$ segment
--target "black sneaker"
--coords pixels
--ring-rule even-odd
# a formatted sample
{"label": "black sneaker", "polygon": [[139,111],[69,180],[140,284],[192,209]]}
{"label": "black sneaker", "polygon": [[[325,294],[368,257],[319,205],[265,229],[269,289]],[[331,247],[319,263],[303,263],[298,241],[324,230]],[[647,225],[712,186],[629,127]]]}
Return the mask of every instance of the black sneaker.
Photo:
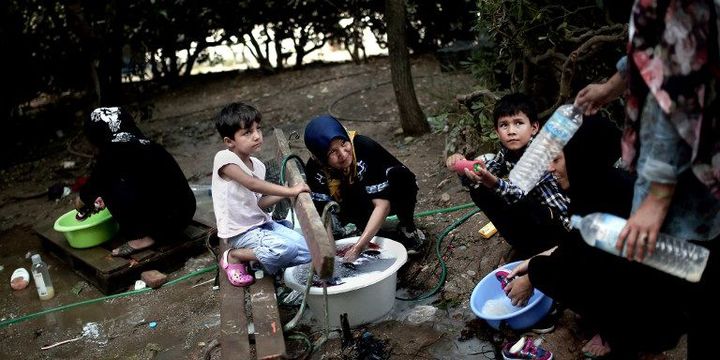
{"label": "black sneaker", "polygon": [[404,239],[399,240],[405,246],[406,250],[409,255],[414,255],[419,253],[424,243],[426,238],[423,232],[416,228],[414,231],[408,231],[406,227],[402,226],[398,228],[400,236]]}

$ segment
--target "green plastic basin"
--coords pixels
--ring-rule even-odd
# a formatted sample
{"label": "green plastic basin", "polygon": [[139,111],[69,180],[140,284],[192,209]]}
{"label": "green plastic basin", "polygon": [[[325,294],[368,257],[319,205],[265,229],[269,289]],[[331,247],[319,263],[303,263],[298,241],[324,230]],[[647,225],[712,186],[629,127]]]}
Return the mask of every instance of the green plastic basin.
{"label": "green plastic basin", "polygon": [[72,210],[59,217],[54,224],[54,229],[59,232],[63,233],[70,246],[76,248],[87,248],[99,245],[111,239],[117,233],[119,226],[106,208],[82,221],[76,219],[77,210]]}

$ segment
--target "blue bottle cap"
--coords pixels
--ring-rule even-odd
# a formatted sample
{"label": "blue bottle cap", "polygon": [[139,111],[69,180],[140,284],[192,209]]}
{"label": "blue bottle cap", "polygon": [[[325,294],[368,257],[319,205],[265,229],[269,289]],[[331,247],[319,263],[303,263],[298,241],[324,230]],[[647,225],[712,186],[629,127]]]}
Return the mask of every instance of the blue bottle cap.
{"label": "blue bottle cap", "polygon": [[149,328],[153,329],[157,327],[157,322],[153,321],[148,324]]}

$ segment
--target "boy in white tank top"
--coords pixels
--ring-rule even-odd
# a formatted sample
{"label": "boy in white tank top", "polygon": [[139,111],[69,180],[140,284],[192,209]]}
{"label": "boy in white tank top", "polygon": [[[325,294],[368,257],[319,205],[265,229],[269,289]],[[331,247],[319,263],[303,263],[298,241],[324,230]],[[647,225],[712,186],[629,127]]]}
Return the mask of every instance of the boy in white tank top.
{"label": "boy in white tank top", "polygon": [[262,210],[287,197],[296,197],[299,193],[310,191],[304,182],[291,187],[282,186],[265,181],[265,166],[261,161],[251,155],[259,151],[263,141],[262,133],[260,128],[261,114],[252,106],[242,103],[233,103],[226,106],[216,119],[216,127],[228,149],[219,151],[214,157],[212,181],[212,196],[219,237],[227,240],[231,248],[222,254],[219,265],[226,273],[231,284],[238,286],[247,286],[253,283],[253,276],[247,272],[248,261],[258,261],[268,273],[277,274],[282,268],[310,262],[311,258],[304,236],[272,220],[270,216]]}

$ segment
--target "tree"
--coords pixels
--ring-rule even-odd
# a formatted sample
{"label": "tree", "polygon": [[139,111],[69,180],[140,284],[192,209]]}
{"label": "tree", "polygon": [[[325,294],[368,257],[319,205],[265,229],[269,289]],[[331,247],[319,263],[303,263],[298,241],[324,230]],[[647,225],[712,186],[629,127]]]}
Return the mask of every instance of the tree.
{"label": "tree", "polygon": [[[68,30],[77,37],[79,50],[82,58],[87,67],[86,73],[90,80],[89,88],[94,95],[92,101],[92,107],[100,105],[116,105],[120,99],[121,78],[122,18],[123,9],[118,7],[116,2],[111,2],[105,5],[101,5],[94,3],[85,3],[80,0],[70,0],[65,6],[70,26]],[[98,21],[102,13],[108,14],[107,18],[102,21]]]}
{"label": "tree", "polygon": [[391,66],[391,77],[400,115],[401,126],[405,134],[414,135],[430,132],[430,127],[418,103],[414,88],[408,50],[406,44],[406,6],[404,0],[385,0],[389,58]]}
{"label": "tree", "polygon": [[[501,0],[479,1],[478,26],[483,41],[473,67],[478,78],[486,82],[489,89],[509,89],[526,93],[534,97],[541,111],[540,118],[547,116],[561,104],[573,98],[577,91],[589,83],[598,81],[614,71],[615,62],[620,58],[625,45],[627,16],[630,12],[628,2],[620,2],[608,8],[601,7],[602,3],[595,0],[582,0],[560,5],[555,2],[544,0],[533,0],[513,2]],[[625,13],[615,20],[610,12]]]}

